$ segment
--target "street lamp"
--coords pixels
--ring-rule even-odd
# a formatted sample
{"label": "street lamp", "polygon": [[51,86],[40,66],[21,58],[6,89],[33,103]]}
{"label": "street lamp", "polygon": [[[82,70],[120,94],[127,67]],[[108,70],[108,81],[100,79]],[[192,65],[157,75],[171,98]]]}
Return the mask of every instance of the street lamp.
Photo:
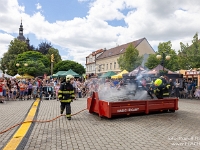
{"label": "street lamp", "polygon": [[161,55],[157,55],[156,57],[157,59],[161,59],[162,57],[161,63],[161,65],[163,66],[163,70],[164,72],[164,67],[165,59],[168,60],[171,58],[169,55],[165,56],[166,54],[163,52],[162,51],[162,56]]}
{"label": "street lamp", "polygon": [[[26,63],[24,63],[24,66],[27,67],[29,65]],[[15,65],[18,67],[21,65],[18,63]]]}
{"label": "street lamp", "polygon": [[[22,64],[26,67],[28,66],[28,63],[26,63]],[[21,65],[18,63],[16,63],[16,66],[19,67]]]}

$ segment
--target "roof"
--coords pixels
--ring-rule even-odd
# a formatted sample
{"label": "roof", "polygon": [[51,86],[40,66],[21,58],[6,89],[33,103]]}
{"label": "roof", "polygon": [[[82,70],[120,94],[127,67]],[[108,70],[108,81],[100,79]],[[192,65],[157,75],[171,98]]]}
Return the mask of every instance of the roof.
{"label": "roof", "polygon": [[129,76],[136,76],[141,72],[145,71],[145,70],[142,66],[138,66],[138,67],[133,70],[134,71],[129,72]]}
{"label": "roof", "polygon": [[98,49],[100,50],[97,50],[88,55],[86,58],[90,56],[90,55],[94,56],[98,54],[103,52],[105,50],[101,49]]}
{"label": "roof", "polygon": [[137,40],[129,43],[118,46],[105,51],[104,50],[104,54],[103,52],[99,57],[96,58],[99,59],[100,59],[113,56],[116,55],[118,55],[124,53],[126,49],[127,49],[130,44],[132,44],[135,48],[146,38],[142,38],[142,39]]}
{"label": "roof", "polygon": [[[148,71],[144,72],[144,74],[155,74],[159,73],[160,70],[163,70],[163,66],[159,64],[159,65],[152,69]],[[178,73],[171,71],[168,69],[167,70],[164,66],[164,70],[169,72],[167,73],[170,74],[178,74]]]}
{"label": "roof", "polygon": [[78,77],[79,75],[79,74],[75,72],[71,69],[68,70],[68,71],[58,76],[62,76],[60,77],[64,76],[71,75],[75,77]]}

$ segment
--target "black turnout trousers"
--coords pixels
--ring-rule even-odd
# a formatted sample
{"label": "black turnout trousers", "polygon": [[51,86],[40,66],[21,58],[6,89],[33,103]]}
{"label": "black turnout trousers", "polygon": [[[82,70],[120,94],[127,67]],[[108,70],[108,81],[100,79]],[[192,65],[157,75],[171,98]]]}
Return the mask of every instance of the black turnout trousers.
{"label": "black turnout trousers", "polygon": [[61,102],[61,107],[60,105],[61,109],[61,113],[63,113],[66,107],[66,115],[71,115],[71,105],[70,104],[72,103]]}

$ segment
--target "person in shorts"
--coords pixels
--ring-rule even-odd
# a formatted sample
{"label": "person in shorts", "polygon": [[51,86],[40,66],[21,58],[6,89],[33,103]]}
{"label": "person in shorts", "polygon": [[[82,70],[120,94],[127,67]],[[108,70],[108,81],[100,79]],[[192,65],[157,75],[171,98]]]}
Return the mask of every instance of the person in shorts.
{"label": "person in shorts", "polygon": [[3,80],[4,79],[0,78],[0,103],[3,103],[4,101],[3,93],[3,89],[4,83],[3,85]]}

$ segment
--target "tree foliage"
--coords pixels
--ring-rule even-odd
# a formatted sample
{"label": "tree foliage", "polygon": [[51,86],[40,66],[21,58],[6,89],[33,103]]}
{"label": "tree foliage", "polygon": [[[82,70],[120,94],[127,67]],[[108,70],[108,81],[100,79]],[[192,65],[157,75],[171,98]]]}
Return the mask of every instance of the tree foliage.
{"label": "tree foliage", "polygon": [[80,75],[81,75],[85,73],[85,68],[80,64],[76,62],[69,60],[64,60],[66,61],[61,61],[57,63],[54,67],[54,71],[55,73],[59,71],[69,71],[67,70],[71,69]]}
{"label": "tree foliage", "polygon": [[1,70],[5,71],[3,70],[7,69],[8,70],[7,73],[11,75],[15,75],[17,71],[16,67],[13,66],[15,66],[15,62],[17,55],[27,51],[29,51],[28,47],[26,43],[17,39],[15,39],[11,41],[7,52],[5,53],[4,53],[1,63]]}
{"label": "tree foliage", "polygon": [[[44,73],[49,74],[50,70],[50,61],[46,56],[41,54],[40,52],[33,51],[29,51],[18,55],[16,59],[15,64],[19,64],[19,67],[18,65],[17,70],[18,74],[22,75],[26,73],[33,76],[40,76],[44,74]],[[28,64],[28,66],[23,65],[25,64]]]}
{"label": "tree foliage", "polygon": [[130,44],[124,53],[120,56],[118,60],[117,60],[121,70],[124,70],[131,71],[140,65],[141,65],[142,59],[142,58],[143,57],[139,56],[139,52],[135,47],[134,48],[132,44]]}
{"label": "tree foliage", "polygon": [[37,51],[40,52],[45,55],[48,53],[49,49],[53,47],[51,44],[52,43],[42,42],[39,44],[39,49],[38,47]]}
{"label": "tree foliage", "polygon": [[[172,46],[171,41],[169,41],[167,42],[159,43],[158,48],[158,52],[157,50],[156,54],[151,54],[147,61],[145,65],[147,68],[152,69],[158,65],[159,64],[164,65],[164,67],[170,70],[174,71],[179,69],[181,67],[178,64],[178,57],[174,49],[172,49]],[[157,59],[156,55],[161,55],[161,60]],[[168,60],[167,61],[166,56],[170,56],[170,59]]]}
{"label": "tree foliage", "polygon": [[190,46],[188,44],[184,45],[181,41],[180,45],[180,49],[181,48],[178,53],[179,64],[181,69],[199,68],[200,68],[200,42],[198,38],[198,34],[196,33],[193,38],[192,43]]}

